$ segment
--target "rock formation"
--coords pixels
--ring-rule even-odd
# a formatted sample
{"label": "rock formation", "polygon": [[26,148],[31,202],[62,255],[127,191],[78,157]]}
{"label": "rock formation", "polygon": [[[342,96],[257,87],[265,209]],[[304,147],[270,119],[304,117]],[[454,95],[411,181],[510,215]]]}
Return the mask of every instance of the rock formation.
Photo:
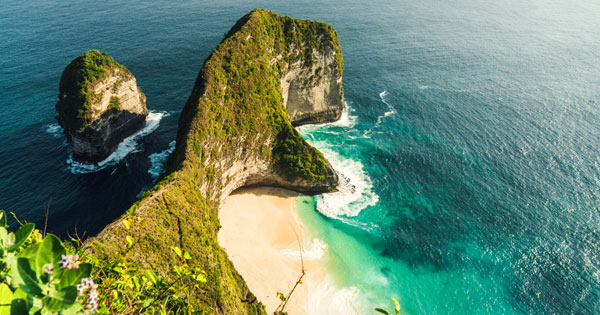
{"label": "rock formation", "polygon": [[74,159],[95,162],[103,160],[113,152],[121,141],[144,127],[148,113],[146,106],[146,98],[137,85],[135,78],[128,69],[117,63],[105,53],[93,50],[81,55],[72,61],[65,69],[61,78],[59,90],[59,100],[56,105],[58,123],[63,127],[68,142],[72,149]]}
{"label": "rock formation", "polygon": [[298,60],[287,65],[286,71],[281,80],[282,94],[287,112],[294,126],[335,121],[340,118],[344,107],[343,98],[342,80],[343,64],[338,57],[342,55],[338,42],[325,41],[322,50],[307,46],[304,42],[301,47],[292,46],[293,53],[298,54],[303,50],[307,55],[304,60]]}
{"label": "rock formation", "polygon": [[[152,268],[167,279],[176,277],[168,267],[178,261],[171,248],[176,246],[189,253],[192,258],[186,262],[207,272],[207,281],[198,296],[189,297],[189,301],[206,313],[239,314],[263,314],[264,310],[260,303],[249,303],[253,296],[217,242],[219,225],[217,212],[223,199],[237,188],[250,185],[272,185],[310,194],[334,191],[338,184],[338,176],[322,154],[303,140],[292,125],[291,115],[299,123],[333,121],[340,116],[343,96],[340,79],[344,68],[336,30],[324,23],[283,17],[269,11],[256,9],[240,19],[205,61],[189,98],[180,116],[176,148],[167,163],[166,172],[154,188],[143,194],[127,213],[88,242],[91,253],[101,259],[118,260]],[[128,248],[123,240],[126,236],[136,241]],[[125,226],[124,219],[133,224]]]}

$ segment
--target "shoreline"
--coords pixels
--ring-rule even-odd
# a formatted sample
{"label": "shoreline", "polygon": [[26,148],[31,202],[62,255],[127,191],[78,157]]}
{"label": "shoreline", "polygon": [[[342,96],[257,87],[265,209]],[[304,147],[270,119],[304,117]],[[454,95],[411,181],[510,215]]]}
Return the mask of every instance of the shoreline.
{"label": "shoreline", "polygon": [[[309,296],[325,279],[325,270],[319,255],[308,253],[306,247],[300,256],[299,241],[304,246],[310,245],[306,239],[303,226],[296,212],[295,205],[298,194],[284,189],[271,187],[240,188],[226,198],[219,209],[219,219],[222,226],[218,234],[218,242],[225,250],[236,269],[242,276],[253,293],[264,305],[267,313],[273,313],[281,302],[276,293],[280,292],[287,295],[299,279],[302,268],[301,255],[304,261],[305,276],[292,295],[285,309],[289,314],[307,314]],[[314,252],[310,248],[308,252]]]}

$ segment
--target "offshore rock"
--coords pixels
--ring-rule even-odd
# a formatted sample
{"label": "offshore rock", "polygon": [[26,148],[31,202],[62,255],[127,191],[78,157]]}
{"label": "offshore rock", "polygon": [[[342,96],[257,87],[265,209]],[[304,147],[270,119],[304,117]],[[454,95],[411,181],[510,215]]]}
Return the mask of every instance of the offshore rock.
{"label": "offshore rock", "polygon": [[81,55],[72,61],[65,69],[61,78],[59,90],[59,100],[56,105],[58,123],[63,127],[67,140],[73,152],[73,159],[94,162],[98,162],[106,158],[116,149],[120,142],[141,129],[145,126],[148,113],[146,106],[146,98],[137,85],[135,78],[128,69],[114,61],[108,54],[93,50]]}

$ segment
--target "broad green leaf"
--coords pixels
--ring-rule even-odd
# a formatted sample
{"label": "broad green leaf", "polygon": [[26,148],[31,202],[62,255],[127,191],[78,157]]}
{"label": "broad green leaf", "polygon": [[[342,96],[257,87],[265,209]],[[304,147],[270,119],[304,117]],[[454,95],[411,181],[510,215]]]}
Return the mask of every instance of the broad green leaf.
{"label": "broad green leaf", "polygon": [[129,230],[131,225],[130,221],[128,220],[124,220],[123,222],[127,230]]}
{"label": "broad green leaf", "polygon": [[57,291],[51,290],[47,296],[43,298],[43,303],[44,307],[53,312],[57,312],[69,307],[74,304],[78,294],[78,289],[74,286],[69,286]]}
{"label": "broad green leaf", "polygon": [[396,314],[399,314],[400,310],[400,305],[398,301],[393,296],[392,299],[395,305],[395,308],[394,309]]}
{"label": "broad green leaf", "polygon": [[10,311],[11,307],[10,307],[13,297],[13,293],[6,283],[1,283],[0,286],[0,315],[10,315]]}
{"label": "broad green leaf", "polygon": [[180,248],[178,247],[171,247],[171,248],[177,255],[178,256],[181,258],[182,256],[182,252]]}
{"label": "broad green leaf", "polygon": [[381,308],[375,308],[374,310],[380,313],[387,315],[389,315],[389,313],[385,310]]}
{"label": "broad green leaf", "polygon": [[184,252],[183,258],[186,260],[191,260],[192,258],[188,252]]}
{"label": "broad green leaf", "polygon": [[19,315],[28,314],[28,310],[26,300],[23,298],[19,299],[13,299],[11,303],[10,312],[11,315]]}
{"label": "broad green leaf", "polygon": [[5,227],[0,227],[0,243],[2,246],[3,247],[7,247],[8,232]]}
{"label": "broad green leaf", "polygon": [[19,283],[19,287],[26,293],[31,296],[35,296],[40,297],[42,296],[42,289],[40,288],[36,274],[31,268],[29,262],[26,258],[17,258],[17,268],[20,276],[23,282]]}
{"label": "broad green leaf", "polygon": [[82,305],[76,302],[75,302],[65,309],[61,309],[63,310],[59,313],[62,315],[72,315],[81,314],[83,307]]}
{"label": "broad green leaf", "polygon": [[35,224],[31,223],[27,223],[18,229],[18,230],[15,234],[15,238],[14,243],[10,246],[8,250],[10,251],[14,251],[18,249],[27,239],[32,232],[35,226]]}
{"label": "broad green leaf", "polygon": [[80,264],[78,269],[74,269],[66,270],[62,273],[60,283],[57,288],[61,289],[70,286],[75,286],[80,283],[83,278],[87,278],[90,276],[92,265],[85,263]]}
{"label": "broad green leaf", "polygon": [[40,243],[33,245],[28,247],[17,254],[17,257],[30,259],[30,260],[34,261],[36,256],[39,249]]}
{"label": "broad green leaf", "polygon": [[0,227],[7,227],[7,218],[5,210],[0,210]]}
{"label": "broad green leaf", "polygon": [[40,298],[30,298],[29,300],[28,298],[29,314],[36,314],[34,315],[40,314],[37,312],[43,309],[43,300]]}
{"label": "broad green leaf", "polygon": [[53,264],[55,270],[59,269],[58,261],[61,260],[61,255],[64,255],[66,253],[64,248],[60,240],[55,236],[51,234],[48,234],[43,241],[38,249],[35,259],[35,268],[38,274],[42,274],[44,266],[48,264]]}

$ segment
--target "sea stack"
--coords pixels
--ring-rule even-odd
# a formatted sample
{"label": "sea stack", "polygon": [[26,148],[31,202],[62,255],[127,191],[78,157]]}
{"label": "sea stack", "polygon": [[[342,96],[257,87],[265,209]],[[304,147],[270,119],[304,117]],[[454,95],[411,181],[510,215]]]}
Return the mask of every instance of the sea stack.
{"label": "sea stack", "polygon": [[60,80],[59,93],[59,100],[56,104],[57,120],[64,130],[67,140],[73,152],[73,158],[80,161],[99,162],[106,158],[115,151],[119,143],[145,126],[148,113],[146,106],[146,98],[137,85],[135,77],[126,67],[117,63],[108,54],[95,50],[84,53],[72,61],[65,69]]}

